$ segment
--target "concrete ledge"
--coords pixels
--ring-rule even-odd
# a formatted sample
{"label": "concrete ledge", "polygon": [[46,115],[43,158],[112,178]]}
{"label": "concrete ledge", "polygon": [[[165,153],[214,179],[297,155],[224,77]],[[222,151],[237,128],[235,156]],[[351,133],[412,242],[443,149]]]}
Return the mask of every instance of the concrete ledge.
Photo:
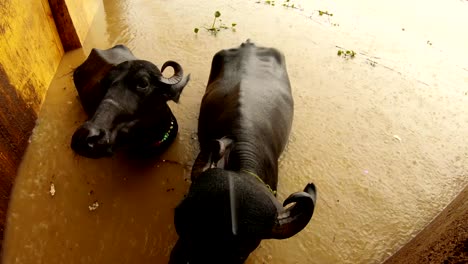
{"label": "concrete ledge", "polygon": [[384,262],[384,264],[392,264],[403,263],[407,264],[434,263],[468,263],[468,186],[466,186],[462,192],[424,229],[418,235],[405,245],[396,253]]}
{"label": "concrete ledge", "polygon": [[29,138],[35,125],[37,114],[17,92],[17,87],[13,86],[8,78],[7,73],[0,63],[0,103],[2,106],[2,111],[0,111],[0,202],[0,246],[2,245],[2,241],[5,228],[5,222],[7,215],[7,210],[11,191],[15,177],[23,155],[27,147]]}
{"label": "concrete ledge", "polygon": [[62,58],[63,52],[47,0],[9,0],[0,2],[0,103],[1,107],[0,114],[0,247],[2,244],[3,234],[11,190],[24,153],[28,145],[28,141],[36,122],[37,115],[40,109],[48,87]]}
{"label": "concrete ledge", "polygon": [[64,53],[61,42],[67,51],[81,46],[89,30],[92,21],[101,1],[97,0],[21,0],[8,0],[0,2],[0,103],[2,107],[0,113],[0,247],[2,246],[3,234],[11,190],[17,174],[17,170],[28,145],[28,141],[33,129],[47,90]]}

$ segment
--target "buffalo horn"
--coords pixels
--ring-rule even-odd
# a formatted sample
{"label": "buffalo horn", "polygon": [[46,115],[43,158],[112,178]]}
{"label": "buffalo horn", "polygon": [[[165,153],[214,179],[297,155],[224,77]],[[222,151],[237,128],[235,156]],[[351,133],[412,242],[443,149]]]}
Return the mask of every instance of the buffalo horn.
{"label": "buffalo horn", "polygon": [[161,73],[169,66],[173,68],[174,70],[174,75],[168,78],[162,76],[159,81],[165,84],[171,85],[171,86],[178,83],[182,80],[183,76],[183,70],[182,68],[177,62],[173,61],[168,61],[164,63],[161,69]]}
{"label": "buffalo horn", "polygon": [[[316,189],[314,184],[310,183],[305,188],[303,192],[297,192],[290,195],[283,203],[283,208],[279,210],[271,234],[270,238],[281,239],[285,239],[293,236],[302,230],[309,222],[313,214],[316,201]],[[288,208],[284,208],[288,205],[292,203],[296,203]]]}

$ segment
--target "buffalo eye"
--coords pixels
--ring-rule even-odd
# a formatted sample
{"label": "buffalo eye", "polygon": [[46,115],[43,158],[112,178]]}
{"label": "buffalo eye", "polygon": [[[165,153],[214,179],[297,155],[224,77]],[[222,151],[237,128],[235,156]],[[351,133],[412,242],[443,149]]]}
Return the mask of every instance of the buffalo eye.
{"label": "buffalo eye", "polygon": [[137,83],[137,86],[136,87],[138,91],[146,91],[148,89],[150,84],[148,79],[146,78],[140,78]]}

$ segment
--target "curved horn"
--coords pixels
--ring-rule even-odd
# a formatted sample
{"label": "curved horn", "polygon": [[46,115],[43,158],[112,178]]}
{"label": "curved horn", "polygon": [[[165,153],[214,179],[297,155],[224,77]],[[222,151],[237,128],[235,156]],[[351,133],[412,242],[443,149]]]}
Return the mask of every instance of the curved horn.
{"label": "curved horn", "polygon": [[290,195],[283,203],[283,207],[291,203],[296,203],[287,209],[283,208],[280,212],[279,210],[270,238],[281,239],[285,239],[291,237],[301,231],[309,222],[313,214],[316,201],[316,189],[314,184],[310,183],[305,188],[303,192],[297,192]]}
{"label": "curved horn", "polygon": [[178,83],[182,80],[183,74],[183,70],[182,68],[177,62],[173,61],[168,61],[164,63],[161,69],[161,73],[169,66],[173,68],[174,70],[174,75],[169,78],[168,78],[161,76],[160,78],[160,82],[170,85],[173,85]]}

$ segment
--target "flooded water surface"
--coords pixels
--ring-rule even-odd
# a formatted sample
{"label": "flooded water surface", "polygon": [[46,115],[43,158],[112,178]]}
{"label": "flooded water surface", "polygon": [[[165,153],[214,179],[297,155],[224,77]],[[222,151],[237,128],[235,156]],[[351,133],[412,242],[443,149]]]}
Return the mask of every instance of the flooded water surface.
{"label": "flooded water surface", "polygon": [[[259,1],[126,0],[120,1],[104,0],[93,24],[84,48],[70,52],[65,56],[49,91],[13,190],[4,245],[3,263],[166,263],[177,236],[173,224],[173,210],[188,190],[190,170],[198,150],[196,134],[199,106],[208,78],[212,56],[220,49],[235,47],[250,37],[257,45],[277,48],[284,53],[295,99],[295,116],[290,141],[280,163],[278,197],[282,201],[292,192],[300,191],[310,181],[318,187],[318,201],[313,219],[301,233],[287,240],[264,240],[256,251],[252,253],[247,263],[379,263],[392,254],[434,218],[468,183],[468,55],[464,51],[468,45],[468,36],[457,30],[468,24],[468,4],[464,1],[365,1],[275,1],[274,5]],[[69,146],[73,132],[86,118],[78,100],[70,72],[84,60],[92,48],[109,48],[116,44],[126,44],[138,58],[152,61],[160,67],[167,60],[177,60],[193,78],[182,94],[179,104],[169,103],[180,125],[178,138],[166,153],[151,160],[131,160],[119,154],[111,158],[92,160],[75,155]],[[228,26],[213,37],[204,27],[210,27],[217,9],[221,14],[222,23]],[[336,55],[341,50],[357,53],[353,58]],[[236,23],[235,32],[230,28]]]}

